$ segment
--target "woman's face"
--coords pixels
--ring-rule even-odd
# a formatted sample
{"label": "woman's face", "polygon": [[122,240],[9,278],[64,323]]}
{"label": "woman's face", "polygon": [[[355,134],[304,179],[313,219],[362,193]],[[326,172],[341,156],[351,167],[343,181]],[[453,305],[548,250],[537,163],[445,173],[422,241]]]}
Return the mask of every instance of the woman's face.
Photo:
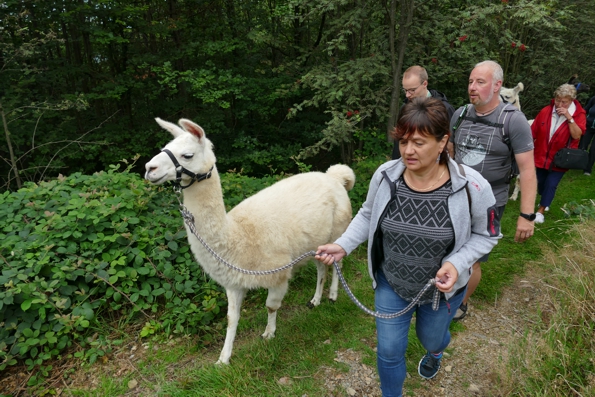
{"label": "woman's face", "polygon": [[438,141],[432,136],[421,135],[417,130],[414,133],[409,135],[406,139],[401,139],[399,142],[399,149],[405,165],[410,171],[423,171],[436,164],[436,160],[446,145],[448,140],[448,135],[445,135],[442,140]]}
{"label": "woman's face", "polygon": [[571,97],[567,96],[565,97],[556,97],[555,100],[555,107],[558,108],[569,108],[573,101]]}

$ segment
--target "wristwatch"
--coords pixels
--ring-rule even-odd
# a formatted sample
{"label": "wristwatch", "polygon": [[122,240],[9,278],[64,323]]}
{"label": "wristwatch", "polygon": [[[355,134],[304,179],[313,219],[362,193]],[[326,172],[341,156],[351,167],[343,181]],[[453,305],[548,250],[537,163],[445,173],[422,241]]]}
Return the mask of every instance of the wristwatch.
{"label": "wristwatch", "polygon": [[520,216],[530,221],[534,221],[536,217],[536,214],[534,213],[529,214],[523,213],[521,211]]}
{"label": "wristwatch", "polygon": [[573,118],[569,119],[568,122],[572,124],[573,123],[575,122]]}

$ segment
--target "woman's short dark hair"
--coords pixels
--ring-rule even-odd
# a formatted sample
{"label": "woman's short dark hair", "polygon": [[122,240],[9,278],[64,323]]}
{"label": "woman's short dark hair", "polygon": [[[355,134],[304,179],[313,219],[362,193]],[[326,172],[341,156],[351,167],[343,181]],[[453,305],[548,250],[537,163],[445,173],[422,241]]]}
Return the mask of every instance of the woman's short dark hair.
{"label": "woman's short dark hair", "polygon": [[[447,110],[442,101],[431,97],[421,98],[418,97],[411,100],[402,108],[395,128],[392,133],[393,138],[398,141],[402,139],[407,139],[417,131],[424,136],[430,136],[435,138],[437,142],[441,141],[445,135],[449,135],[450,129],[450,121]],[[440,164],[446,164],[448,157],[447,150],[443,150],[440,157]]]}

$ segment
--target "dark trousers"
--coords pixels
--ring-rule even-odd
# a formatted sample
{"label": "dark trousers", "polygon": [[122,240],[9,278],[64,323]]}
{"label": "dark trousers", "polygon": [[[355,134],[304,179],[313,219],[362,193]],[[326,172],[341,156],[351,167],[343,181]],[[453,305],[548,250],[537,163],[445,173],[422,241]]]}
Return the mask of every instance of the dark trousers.
{"label": "dark trousers", "polygon": [[538,185],[538,193],[541,197],[539,205],[545,207],[549,207],[554,199],[555,193],[560,182],[565,173],[566,172],[555,171],[551,171],[547,169],[540,168],[536,168],[536,173]]}
{"label": "dark trousers", "polygon": [[595,164],[595,140],[592,139],[595,137],[595,129],[587,128],[585,134],[581,138],[579,145],[580,149],[587,150],[590,144],[589,158],[589,162],[587,168],[583,171],[590,173],[592,172],[593,165]]}

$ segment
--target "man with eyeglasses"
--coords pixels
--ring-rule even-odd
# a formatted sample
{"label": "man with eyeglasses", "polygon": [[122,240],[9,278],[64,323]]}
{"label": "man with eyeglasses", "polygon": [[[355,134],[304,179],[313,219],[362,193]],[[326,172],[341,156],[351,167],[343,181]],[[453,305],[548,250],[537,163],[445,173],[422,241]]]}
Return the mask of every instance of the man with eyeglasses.
{"label": "man with eyeglasses", "polygon": [[[426,69],[421,66],[415,65],[408,68],[404,73],[402,79],[402,88],[406,98],[401,108],[410,100],[417,97],[432,97],[441,100],[445,106],[448,113],[449,118],[451,118],[455,111],[452,105],[449,104],[446,97],[443,93],[432,89],[428,89],[428,75]],[[392,160],[397,159],[401,157],[398,142],[395,142],[392,153]]]}

